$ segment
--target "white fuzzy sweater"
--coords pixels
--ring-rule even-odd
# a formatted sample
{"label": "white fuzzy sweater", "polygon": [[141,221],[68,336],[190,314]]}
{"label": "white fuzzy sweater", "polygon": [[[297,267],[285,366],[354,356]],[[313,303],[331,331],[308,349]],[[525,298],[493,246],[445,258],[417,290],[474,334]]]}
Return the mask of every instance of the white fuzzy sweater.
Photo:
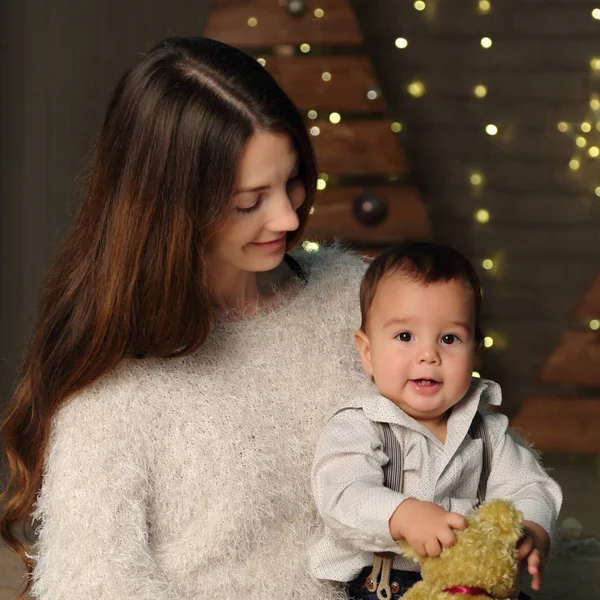
{"label": "white fuzzy sweater", "polygon": [[309,274],[309,283],[297,295],[275,310],[244,321],[216,323],[207,344],[194,355],[181,359],[128,361],[69,401],[54,419],[42,488],[34,516],[40,521],[32,595],[43,600],[142,600],[265,599],[331,600],[343,597],[340,591],[311,579],[305,568],[305,543],[318,523],[310,491],[310,464],[325,415],[356,377],[362,379],[351,334],[359,326],[358,289],[364,266],[361,260],[335,248],[297,257]]}

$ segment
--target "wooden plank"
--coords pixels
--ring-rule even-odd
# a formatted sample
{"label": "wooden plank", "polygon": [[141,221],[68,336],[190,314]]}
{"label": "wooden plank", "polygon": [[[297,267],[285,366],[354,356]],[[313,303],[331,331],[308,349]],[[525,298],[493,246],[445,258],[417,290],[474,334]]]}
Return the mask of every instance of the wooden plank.
{"label": "wooden plank", "polygon": [[394,135],[391,131],[389,121],[374,121],[366,120],[344,121],[335,125],[327,121],[312,121],[310,127],[318,127],[320,131],[319,135],[312,137],[318,160],[320,172],[337,175],[348,174],[401,174],[407,171],[406,159]]}
{"label": "wooden plank", "polygon": [[600,386],[600,337],[598,332],[591,331],[567,330],[552,354],[548,359],[539,378],[544,382],[586,386]]}
{"label": "wooden plank", "polygon": [[[318,4],[309,2],[309,9],[302,17],[294,17],[288,12],[283,1],[271,0],[218,0],[210,17],[205,35],[239,47],[248,47],[286,45],[296,45],[304,43],[333,45],[338,44],[361,44],[363,39],[349,2],[337,0],[319,0]],[[315,17],[314,10],[318,7],[324,9],[324,16],[320,18]],[[248,21],[252,17],[258,22],[254,27],[249,26]]]}
{"label": "wooden plank", "polygon": [[[386,106],[381,99],[369,100],[366,93],[371,89],[378,89],[378,84],[370,61],[367,57],[355,56],[270,56],[266,57],[266,67],[296,104],[304,110],[314,109],[340,112],[347,111],[382,111]],[[328,83],[321,78],[324,72],[330,73],[332,77]]]}
{"label": "wooden plank", "polygon": [[[310,217],[305,233],[305,238],[323,241],[342,240],[368,245],[370,243],[391,243],[406,239],[427,239],[431,237],[431,228],[428,215],[417,191],[413,187],[348,187],[327,189],[319,192],[315,206],[315,213]],[[387,217],[380,225],[368,226],[359,222],[353,213],[353,203],[354,199],[367,192],[375,195],[387,201],[388,209]]]}
{"label": "wooden plank", "polygon": [[524,403],[511,424],[529,441],[533,443],[535,447],[545,451],[555,451],[589,453],[600,453],[600,398],[546,397],[531,397]]}
{"label": "wooden plank", "polygon": [[575,310],[574,315],[575,317],[584,319],[589,318],[600,318],[600,272],[598,272],[591,286],[585,294],[582,300]]}

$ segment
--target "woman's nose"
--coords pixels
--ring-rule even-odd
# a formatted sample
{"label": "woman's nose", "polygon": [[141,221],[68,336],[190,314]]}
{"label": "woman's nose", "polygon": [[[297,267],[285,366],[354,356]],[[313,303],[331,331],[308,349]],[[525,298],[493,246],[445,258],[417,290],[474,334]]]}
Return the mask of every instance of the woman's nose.
{"label": "woman's nose", "polygon": [[296,230],[299,226],[299,219],[297,214],[290,201],[288,196],[284,193],[274,202],[270,218],[269,228],[273,231],[279,232]]}

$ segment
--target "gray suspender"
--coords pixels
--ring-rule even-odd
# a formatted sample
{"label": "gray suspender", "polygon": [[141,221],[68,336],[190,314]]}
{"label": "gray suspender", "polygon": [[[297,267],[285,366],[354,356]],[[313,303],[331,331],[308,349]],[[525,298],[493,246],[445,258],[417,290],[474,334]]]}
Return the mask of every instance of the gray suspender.
{"label": "gray suspender", "polygon": [[[383,451],[389,456],[389,461],[383,468],[385,486],[395,491],[401,492],[403,487],[402,450],[401,445],[392,431],[389,423],[377,423],[380,429],[383,445]],[[468,432],[472,439],[481,439],[483,447],[483,463],[478,488],[478,504],[481,504],[485,499],[487,483],[491,468],[491,447],[487,430],[481,413],[477,410]]]}

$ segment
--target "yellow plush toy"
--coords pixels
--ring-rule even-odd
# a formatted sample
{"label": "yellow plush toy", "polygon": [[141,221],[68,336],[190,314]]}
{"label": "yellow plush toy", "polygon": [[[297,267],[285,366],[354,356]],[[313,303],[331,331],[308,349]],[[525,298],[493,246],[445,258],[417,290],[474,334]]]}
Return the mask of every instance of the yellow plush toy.
{"label": "yellow plush toy", "polygon": [[404,555],[420,564],[423,581],[418,582],[403,596],[403,600],[456,600],[467,597],[473,600],[505,600],[510,597],[518,573],[517,550],[517,542],[522,535],[522,514],[509,502],[502,500],[494,500],[482,504],[478,512],[467,518],[468,526],[465,530],[456,532],[456,542],[452,547],[443,549],[442,553],[438,558],[419,557],[405,541],[398,542]]}

